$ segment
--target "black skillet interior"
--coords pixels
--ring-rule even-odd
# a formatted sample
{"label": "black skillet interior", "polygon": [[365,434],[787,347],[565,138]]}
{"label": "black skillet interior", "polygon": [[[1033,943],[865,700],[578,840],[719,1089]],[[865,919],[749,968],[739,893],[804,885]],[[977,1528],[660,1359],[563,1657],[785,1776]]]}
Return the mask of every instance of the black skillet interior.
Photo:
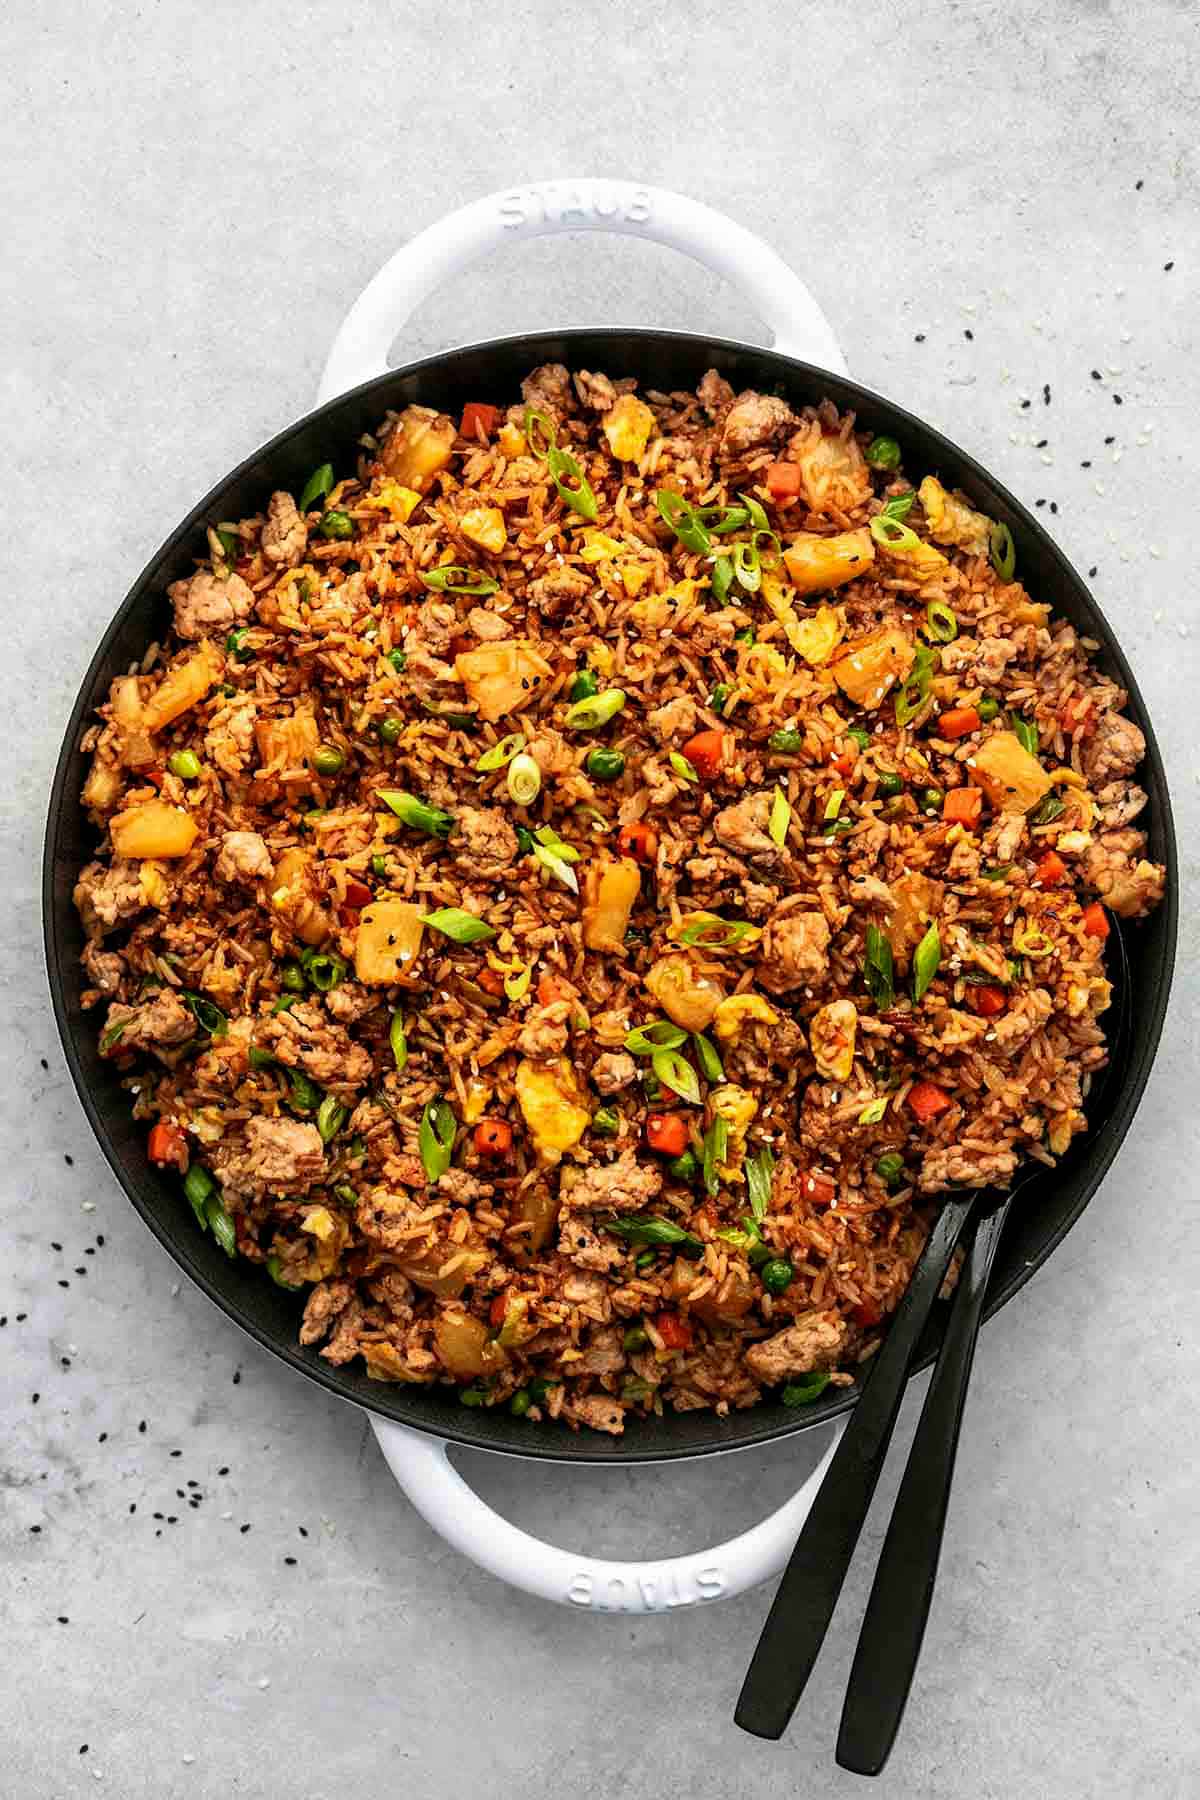
{"label": "black skillet interior", "polygon": [[47,961],[55,1011],[73,1078],[100,1144],[126,1193],[169,1253],[229,1316],[287,1363],[343,1397],[395,1420],[479,1447],[563,1460],[602,1463],[667,1459],[747,1446],[825,1421],[853,1404],[853,1390],[843,1390],[797,1413],[772,1402],[727,1420],[697,1412],[636,1424],[619,1441],[511,1419],[505,1411],[465,1410],[448,1395],[371,1382],[361,1373],[331,1367],[295,1342],[300,1305],[249,1264],[228,1260],[209,1236],[200,1234],[177,1184],[147,1163],[144,1127],[133,1122],[116,1074],[97,1054],[95,1017],[80,1008],[82,936],[70,893],[79,869],[92,853],[94,836],[77,801],[85,767],[77,742],[115,674],[126,671],[165,630],[167,583],[189,572],[204,547],[204,525],[259,512],[274,487],[298,492],[314,467],[329,460],[341,471],[354,466],[360,434],[376,427],[386,409],[418,402],[454,412],[470,399],[509,403],[529,369],[550,359],[637,378],[648,388],[691,389],[711,365],[737,386],[780,391],[797,406],[827,396],[873,431],[886,431],[901,442],[909,475],[935,473],[1013,531],[1019,573],[1033,594],[1107,646],[1101,662],[1131,693],[1131,712],[1146,733],[1151,854],[1169,867],[1163,907],[1127,934],[1134,1008],[1126,1065],[1106,1087],[1102,1116],[1050,1179],[1033,1181],[1017,1201],[995,1266],[989,1312],[1011,1297],[1062,1238],[1090,1199],[1132,1120],[1157,1046],[1172,973],[1178,904],[1175,844],[1162,761],[1130,670],[1082,582],[1035,519],[966,454],[925,424],[853,382],[760,349],[684,335],[621,329],[544,333],[461,349],[380,377],[302,419],[239,465],[170,536],[131,589],[91,664],[66,733],[50,801],[43,877]]}

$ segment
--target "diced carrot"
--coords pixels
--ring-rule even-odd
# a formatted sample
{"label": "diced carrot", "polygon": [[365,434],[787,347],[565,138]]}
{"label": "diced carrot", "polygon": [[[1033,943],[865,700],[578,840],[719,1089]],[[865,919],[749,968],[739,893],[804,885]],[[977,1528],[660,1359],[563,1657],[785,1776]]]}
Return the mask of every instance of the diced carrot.
{"label": "diced carrot", "polygon": [[652,866],[656,857],[658,845],[658,834],[654,828],[641,820],[622,827],[618,834],[618,848],[621,854],[629,856],[645,866]]}
{"label": "diced carrot", "polygon": [[496,997],[502,996],[504,992],[504,983],[503,976],[497,971],[488,966],[484,966],[477,969],[474,976],[477,985],[486,992]]}
{"label": "diced carrot", "polygon": [[148,1139],[148,1153],[150,1161],[160,1166],[174,1166],[181,1173],[187,1173],[189,1161],[187,1145],[183,1132],[173,1121],[159,1120],[151,1130]]}
{"label": "diced carrot", "polygon": [[144,779],[157,789],[161,789],[165,776],[165,771],[161,769],[155,768],[145,772]]}
{"label": "diced carrot", "polygon": [[572,998],[573,991],[563,978],[549,970],[539,973],[536,992],[539,1004],[545,1006],[550,1005],[557,1001]]}
{"label": "diced carrot", "polygon": [[646,1120],[645,1134],[648,1147],[657,1153],[675,1158],[681,1156],[688,1148],[689,1136],[687,1124],[681,1115],[674,1113],[651,1113]]}
{"label": "diced carrot", "polygon": [[1036,877],[1044,887],[1059,886],[1067,878],[1067,869],[1063,859],[1052,849],[1044,855],[1037,864]]}
{"label": "diced carrot", "polygon": [[935,729],[937,735],[947,739],[957,739],[970,734],[978,729],[981,722],[978,710],[973,706],[947,710],[938,717]]}
{"label": "diced carrot", "polygon": [[983,798],[981,790],[970,785],[947,790],[943,805],[943,820],[947,822],[957,822],[969,827],[975,827],[981,819]]}
{"label": "diced carrot", "polygon": [[497,407],[484,403],[471,402],[464,406],[460,429],[460,434],[464,437],[475,439],[481,427],[484,436],[489,438],[495,429],[500,415]]}
{"label": "diced carrot", "polygon": [[1110,926],[1103,907],[1099,902],[1093,902],[1084,909],[1082,916],[1082,927],[1085,934],[1104,940],[1110,934]]}
{"label": "diced carrot", "polygon": [[851,1309],[851,1317],[856,1324],[865,1329],[878,1325],[882,1319],[882,1309],[877,1301],[869,1299],[854,1305]]}
{"label": "diced carrot", "polygon": [[777,462],[768,466],[766,473],[766,486],[773,499],[793,498],[799,495],[801,488],[801,471],[798,464],[787,462]]}
{"label": "diced carrot", "polygon": [[923,1080],[914,1084],[908,1095],[908,1104],[918,1121],[923,1124],[931,1121],[947,1110],[952,1104],[950,1096],[933,1082]]}
{"label": "diced carrot", "polygon": [[475,1125],[473,1136],[473,1142],[476,1153],[487,1158],[497,1159],[507,1156],[511,1150],[513,1142],[513,1130],[507,1120],[484,1118]]}
{"label": "diced carrot", "polygon": [[708,729],[693,736],[683,747],[682,754],[693,766],[702,781],[714,781],[720,773],[725,756],[726,733],[718,729]]}
{"label": "diced carrot", "polygon": [[369,903],[373,897],[372,891],[367,885],[356,880],[352,879],[346,882],[345,897],[346,905],[351,908],[360,909]]}
{"label": "diced carrot", "polygon": [[507,1296],[502,1293],[495,1296],[490,1304],[488,1318],[492,1327],[497,1328],[503,1324],[508,1306]]}
{"label": "diced carrot", "polygon": [[975,985],[968,990],[969,1003],[976,1014],[983,1017],[993,1017],[1005,1010],[1007,998],[1003,988],[997,985]]}
{"label": "diced carrot", "polygon": [[1085,729],[1090,721],[1092,709],[1090,700],[1083,696],[1074,696],[1066,701],[1060,712],[1060,723],[1063,730],[1068,736]]}
{"label": "diced carrot", "polygon": [[691,1326],[676,1314],[668,1312],[661,1312],[653,1318],[653,1323],[665,1346],[670,1349],[685,1349],[691,1346],[693,1339]]}
{"label": "diced carrot", "polygon": [[805,1200],[814,1205],[825,1207],[830,1206],[837,1196],[837,1185],[830,1177],[813,1171],[807,1171],[801,1176],[800,1183],[801,1192]]}
{"label": "diced carrot", "polygon": [[842,778],[846,778],[853,773],[857,759],[854,751],[844,751],[830,758],[829,767]]}

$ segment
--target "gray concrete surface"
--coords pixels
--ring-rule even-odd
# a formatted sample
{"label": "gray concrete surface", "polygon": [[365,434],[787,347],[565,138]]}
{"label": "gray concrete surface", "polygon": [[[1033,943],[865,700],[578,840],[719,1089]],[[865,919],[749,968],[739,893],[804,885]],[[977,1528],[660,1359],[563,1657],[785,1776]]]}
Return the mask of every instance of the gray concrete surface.
{"label": "gray concrete surface", "polygon": [[[48,777],[65,714],[98,635],[143,561],[193,498],[256,442],[309,405],[326,346],[346,305],[394,245],[466,198],[536,176],[595,171],[679,186],[756,228],[812,281],[859,376],[940,423],[1048,516],[1130,648],[1172,768],[1188,888],[1179,977],[1161,1059],[1133,1132],[1085,1221],[983,1342],[928,1645],[901,1743],[878,1791],[897,1800],[1192,1796],[1200,1792],[1197,1696],[1196,1055],[1197,592],[1192,566],[1197,466],[1197,61],[1188,0],[1115,5],[873,4],[564,7],[514,0],[489,39],[463,4],[43,3],[9,6],[0,22],[0,144],[7,176],[0,356],[4,422],[3,888],[14,911],[3,937],[2,1514],[0,1796],[314,1800],[387,1790],[420,1796],[842,1796],[858,1787],[831,1762],[838,1708],[870,1559],[862,1558],[800,1714],[778,1747],[738,1734],[730,1712],[767,1596],[648,1622],[569,1616],[510,1593],[442,1547],[393,1489],[361,1418],[280,1369],[179,1280],[108,1176],[70,1089],[45,1000],[35,874]],[[409,354],[535,323],[648,322],[759,336],[738,295],[665,251],[591,238],[512,248],[432,300],[404,337]],[[789,1491],[799,1452],[787,1449],[669,1472],[549,1473],[472,1458],[469,1472],[506,1512],[564,1540],[622,1552],[698,1546],[747,1522]],[[894,1481],[887,1480],[868,1532],[877,1547]]]}

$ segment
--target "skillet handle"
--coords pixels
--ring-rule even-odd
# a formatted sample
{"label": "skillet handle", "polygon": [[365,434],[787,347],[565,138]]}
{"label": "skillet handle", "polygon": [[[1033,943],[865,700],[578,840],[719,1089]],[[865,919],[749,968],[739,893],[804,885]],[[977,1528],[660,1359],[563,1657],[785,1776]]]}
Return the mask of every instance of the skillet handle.
{"label": "skillet handle", "polygon": [[776,1574],[783,1566],[816,1495],[842,1433],[845,1421],[835,1420],[830,1445],[799,1491],[773,1514],[744,1533],[708,1551],[656,1561],[629,1562],[600,1559],[546,1545],[499,1515],[469,1487],[450,1462],[445,1441],[374,1416],[370,1420],[385,1458],[411,1503],[445,1540],[484,1569],[526,1593],[582,1611],[645,1614],[683,1610],[739,1594]]}
{"label": "skillet handle", "polygon": [[740,289],[771,329],[775,350],[842,374],[847,367],[829,322],[806,286],[774,251],[748,230],[700,202],[668,190],[630,182],[589,179],[566,179],[531,184],[480,198],[418,234],[381,268],[349,311],[330,350],[318,396],[323,403],[386,371],[390,346],[415,308],[437,287],[485,255],[514,240],[570,232],[610,232],[650,239],[690,256]]}

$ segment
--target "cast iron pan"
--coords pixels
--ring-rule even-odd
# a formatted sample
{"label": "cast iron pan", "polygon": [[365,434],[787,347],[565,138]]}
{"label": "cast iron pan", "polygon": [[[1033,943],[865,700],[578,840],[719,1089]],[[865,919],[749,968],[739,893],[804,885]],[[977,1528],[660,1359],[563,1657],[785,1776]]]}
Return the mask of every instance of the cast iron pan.
{"label": "cast iron pan", "polygon": [[552,332],[501,339],[425,359],[361,385],[290,426],[240,465],[172,532],[125,598],[91,663],[68,724],[53,782],[45,840],[43,890],[45,946],[53,1005],[73,1080],[101,1147],[130,1200],[171,1256],[229,1317],[282,1360],[332,1392],[392,1420],[450,1441],[531,1457],[589,1464],[665,1460],[752,1446],[826,1422],[854,1404],[856,1389],[837,1390],[798,1413],[771,1402],[727,1419],[692,1412],[636,1424],[619,1440],[511,1419],[506,1410],[463,1409],[451,1394],[377,1383],[349,1368],[334,1368],[296,1342],[301,1305],[246,1262],[228,1260],[209,1235],[200,1235],[178,1183],[148,1164],[144,1127],[133,1122],[117,1073],[98,1055],[95,1017],[80,1009],[82,932],[70,894],[96,842],[78,798],[86,767],[77,745],[115,674],[124,672],[168,626],[167,584],[189,573],[205,547],[205,525],[260,512],[276,487],[298,492],[315,466],[354,467],[361,433],[376,428],[386,410],[420,402],[455,414],[468,399],[510,404],[525,373],[548,360],[637,378],[644,387],[693,390],[706,369],[714,366],[736,387],[779,391],[796,407],[827,397],[871,431],[897,437],[914,479],[932,472],[1014,533],[1019,575],[1032,594],[1103,645],[1100,666],[1130,692],[1129,712],[1147,736],[1146,762],[1139,778],[1151,797],[1145,818],[1150,855],[1168,869],[1163,905],[1127,934],[1134,1008],[1128,1053],[1109,1088],[1105,1111],[1049,1178],[1032,1181],[1017,1202],[996,1262],[987,1313],[1008,1301],[1052,1252],[1090,1200],[1129,1128],[1147,1080],[1161,1031],[1174,960],[1178,907],[1177,858],[1166,779],[1154,733],[1128,663],[1085,585],[1035,518],[974,460],[926,424],[855,382],[771,351],[671,332],[603,329]]}

